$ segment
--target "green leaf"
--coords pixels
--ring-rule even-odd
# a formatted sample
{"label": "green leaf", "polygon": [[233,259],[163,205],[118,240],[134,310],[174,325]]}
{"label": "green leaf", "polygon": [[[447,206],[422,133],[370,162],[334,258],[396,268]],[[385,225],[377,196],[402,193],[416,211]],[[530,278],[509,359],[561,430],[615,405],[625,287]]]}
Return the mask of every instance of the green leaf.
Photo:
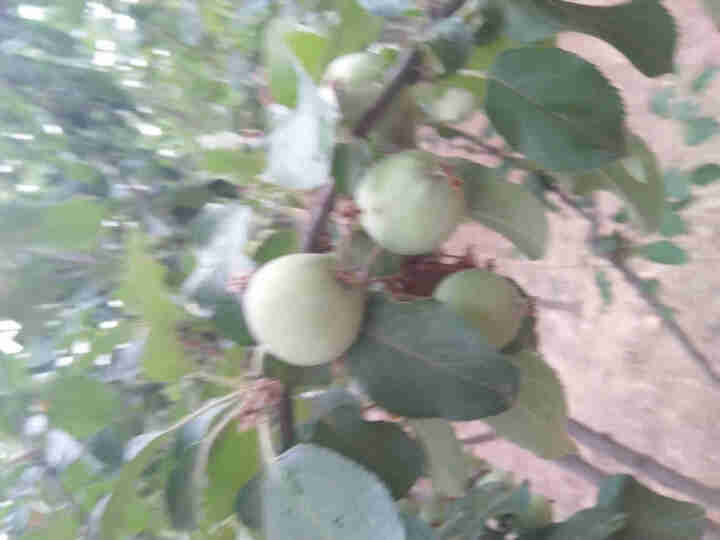
{"label": "green leaf", "polygon": [[708,117],[699,117],[697,118],[692,118],[686,122],[685,143],[689,146],[695,146],[703,143],[720,131],[720,124],[714,118]]}
{"label": "green leaf", "polygon": [[465,495],[469,482],[469,474],[468,465],[462,445],[458,440],[451,424],[446,420],[439,418],[410,420],[410,425],[425,449],[428,465],[428,472],[431,478],[434,492],[447,497],[461,497]]}
{"label": "green leaf", "polygon": [[423,472],[424,458],[423,452],[418,443],[407,435],[399,425],[390,422],[378,421],[370,422],[365,420],[354,405],[340,405],[316,422],[312,429],[312,434],[307,442],[328,448],[358,463],[376,475],[387,487],[396,499],[404,496]]}
{"label": "green leaf", "polygon": [[253,345],[254,341],[247,326],[244,316],[241,302],[233,295],[226,295],[215,302],[215,312],[212,319],[218,331],[225,337],[242,346]]}
{"label": "green leaf", "polygon": [[561,1],[541,3],[531,0],[507,0],[505,8],[506,31],[510,37],[519,41],[536,41],[563,31],[574,31],[592,35],[609,43],[621,52],[646,76],[653,77],[673,71],[673,60],[677,39],[677,29],[673,18],[659,0],[635,0],[612,6],[593,6]]}
{"label": "green leaf", "polygon": [[493,125],[512,147],[547,169],[562,170],[580,170],[600,167],[625,155],[626,151],[623,129],[624,115],[623,105],[618,92],[592,64],[571,53],[554,48],[530,47],[506,51],[499,56],[489,72],[486,105],[487,113]]}
{"label": "green leaf", "polygon": [[437,537],[431,527],[426,522],[415,516],[404,512],[400,514],[404,524],[406,533],[406,540],[437,540]]}
{"label": "green leaf", "polygon": [[54,426],[67,431],[79,439],[85,439],[116,419],[117,413],[125,408],[119,395],[110,387],[95,379],[81,375],[71,375],[60,377],[53,382],[46,397],[48,404],[48,416]]}
{"label": "green leaf", "polygon": [[317,89],[307,75],[300,73],[300,84],[297,110],[283,118],[270,135],[270,146],[268,156],[268,168],[265,174],[267,181],[292,189],[312,189],[328,183],[331,170],[336,125],[338,116],[330,104],[319,96]]}
{"label": "green leaf", "polygon": [[356,187],[362,179],[365,172],[372,163],[372,153],[366,141],[358,139],[347,143],[339,142],[334,149],[331,174],[334,179],[337,192],[342,195],[353,196]]}
{"label": "green leaf", "polygon": [[704,90],[708,87],[718,72],[720,72],[720,67],[713,65],[709,65],[694,79],[691,85],[692,91],[696,93],[702,92]]}
{"label": "green leaf", "polygon": [[628,475],[615,475],[606,479],[600,487],[597,497],[597,504],[612,511],[625,513],[627,517],[625,526],[617,535],[613,536],[613,540],[630,540],[650,538],[654,540],[698,540],[702,538],[705,525],[705,511],[698,505],[663,496],[652,491]]}
{"label": "green leaf", "polygon": [[295,25],[294,19],[287,17],[275,17],[267,24],[264,36],[263,47],[263,60],[268,73],[268,79],[270,92],[276,103],[292,108],[297,104],[298,85],[298,75],[294,64],[295,60],[292,52],[285,42],[285,35],[294,29]]}
{"label": "green leaf", "polygon": [[105,214],[105,208],[95,199],[83,197],[75,197],[61,203],[43,207],[36,206],[28,207],[16,205],[5,206],[0,212],[0,238],[4,244],[14,244],[20,242],[25,245],[49,247],[57,249],[76,250],[89,250],[97,244],[101,230],[101,222]]}
{"label": "green leaf", "polygon": [[261,478],[259,487],[261,519],[266,540],[296,540],[322,538],[342,538],[346,540],[366,540],[372,538],[387,540],[406,540],[405,529],[389,492],[374,475],[352,461],[328,449],[309,444],[299,444],[279,456],[267,469]]}
{"label": "green leaf", "polygon": [[502,235],[512,242],[525,254],[532,259],[541,258],[544,254],[548,243],[549,227],[543,204],[527,190],[524,186],[503,181],[497,177],[497,171],[474,163],[463,161],[455,168],[456,174],[463,180],[469,217],[479,222]]}
{"label": "green leaf", "polygon": [[[465,326],[462,320],[441,303],[433,300],[423,300],[412,302],[396,302],[373,294],[367,304],[367,322],[357,341],[347,353],[346,364],[350,372],[379,405],[396,414],[416,418],[441,417],[452,420],[471,420],[502,412],[514,403],[518,385],[517,371],[504,356],[498,353],[475,331]],[[399,392],[399,388],[414,388],[414,392]]]}
{"label": "green leaf", "polygon": [[512,408],[498,415],[484,419],[501,436],[545,459],[556,459],[568,454],[577,452],[577,447],[566,431],[568,415],[563,385],[552,368],[546,363],[540,355],[526,350],[513,357],[513,363],[520,372],[520,388],[517,399]]}
{"label": "green leaf", "polygon": [[691,174],[691,180],[694,185],[705,186],[720,179],[720,165],[713,163],[707,163],[694,169]]}
{"label": "green leaf", "polygon": [[614,534],[621,530],[625,523],[625,514],[601,507],[594,507],[578,512],[565,522],[551,525],[535,533],[531,532],[526,535],[521,535],[518,540],[605,540],[615,538]]}
{"label": "green leaf", "polygon": [[247,183],[255,176],[262,172],[266,166],[266,158],[264,150],[230,149],[212,149],[204,152],[202,156],[203,158],[202,165],[209,173],[223,175],[228,175],[241,181],[240,183]]}
{"label": "green leaf", "polygon": [[612,282],[608,278],[604,270],[600,269],[595,271],[595,281],[603,301],[604,306],[608,306],[612,303],[613,299],[612,288]]}
{"label": "green leaf", "polygon": [[264,264],[276,258],[298,251],[300,242],[299,236],[296,230],[292,229],[280,229],[273,232],[266,237],[258,247],[253,254],[253,259],[260,265]]}
{"label": "green leaf", "polygon": [[657,115],[664,118],[672,118],[672,101],[676,93],[675,88],[671,86],[667,86],[659,89],[654,92],[650,100],[650,110]]}
{"label": "green leaf", "polygon": [[659,231],[662,236],[668,237],[672,237],[684,234],[686,234],[688,229],[685,221],[680,215],[674,212],[670,208],[666,208],[662,224]]}
{"label": "green leaf", "polygon": [[331,42],[329,37],[310,30],[294,30],[289,32],[285,36],[286,42],[292,52],[305,70],[315,82],[319,82],[320,79],[328,62],[328,49]]}
{"label": "green leaf", "polygon": [[670,241],[662,240],[653,243],[632,247],[632,255],[640,256],[657,263],[672,265],[682,265],[689,261],[686,251]]}
{"label": "green leaf", "polygon": [[663,181],[666,195],[671,199],[680,200],[685,200],[689,198],[691,194],[691,179],[688,174],[678,169],[673,168],[666,171],[663,176]]}
{"label": "green leaf", "polygon": [[265,354],[263,361],[263,376],[279,380],[293,389],[309,386],[328,386],[332,381],[332,377],[330,366],[326,364],[314,366],[302,366],[292,365],[269,354]]}
{"label": "green leaf", "polygon": [[204,492],[206,517],[210,522],[219,522],[233,513],[233,499],[239,488],[246,484],[258,472],[260,460],[257,433],[256,429],[241,431],[235,423],[231,423],[220,435],[213,445],[210,453],[206,472],[207,476],[207,485]]}
{"label": "green leaf", "polygon": [[158,381],[176,381],[190,371],[191,365],[178,338],[177,325],[183,316],[181,309],[173,303],[165,286],[166,268],[154,260],[147,250],[147,241],[139,232],[130,236],[127,249],[127,265],[123,284],[117,292],[118,297],[142,314],[144,322],[150,327],[150,332],[145,342],[141,360],[145,373],[150,379]]}
{"label": "green leaf", "polygon": [[169,430],[152,432],[141,435],[132,440],[128,447],[131,451],[125,450],[129,461],[120,472],[111,495],[105,502],[100,523],[100,537],[104,540],[124,540],[128,535],[137,534],[144,526],[144,520],[138,522],[131,518],[132,509],[140,500],[137,490],[140,476],[168,443],[169,437],[173,430]]}
{"label": "green leaf", "polygon": [[441,20],[433,25],[429,32],[426,42],[441,67],[440,76],[448,76],[453,74],[464,66],[470,56],[473,40],[473,35],[469,28],[460,17],[455,16]]}
{"label": "green leaf", "polygon": [[582,190],[607,189],[614,191],[625,200],[639,217],[644,228],[648,232],[656,231],[662,222],[664,211],[664,191],[656,156],[638,136],[631,135],[629,139],[630,156],[604,167],[574,177],[574,183],[577,189]]}

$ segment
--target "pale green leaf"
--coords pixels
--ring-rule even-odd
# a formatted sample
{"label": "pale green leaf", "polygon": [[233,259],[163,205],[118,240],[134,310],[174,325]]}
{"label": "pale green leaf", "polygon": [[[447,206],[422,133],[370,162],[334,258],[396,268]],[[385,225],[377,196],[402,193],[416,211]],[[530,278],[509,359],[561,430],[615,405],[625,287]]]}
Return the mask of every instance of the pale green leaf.
{"label": "pale green leaf", "polygon": [[467,461],[461,444],[458,440],[451,424],[446,420],[439,418],[410,420],[410,425],[425,449],[428,465],[428,471],[432,481],[434,492],[450,497],[460,497],[464,495],[468,487],[469,474]]}
{"label": "pale green leaf", "polygon": [[543,359],[540,355],[526,350],[513,357],[513,363],[520,371],[520,390],[516,402],[511,409],[495,416],[484,419],[500,435],[546,459],[555,459],[570,453],[577,453],[577,447],[566,431],[566,427],[568,415],[563,386],[555,372]]}
{"label": "pale green leaf", "polygon": [[543,204],[524,186],[507,182],[498,178],[496,170],[468,162],[459,162],[455,169],[456,174],[463,180],[469,217],[498,232],[512,242],[526,255],[532,259],[538,259],[544,255],[549,239],[549,226]]}
{"label": "pale green leaf", "polygon": [[686,124],[685,143],[689,146],[695,146],[703,143],[715,135],[720,131],[720,124],[713,117],[698,117],[687,120]]}

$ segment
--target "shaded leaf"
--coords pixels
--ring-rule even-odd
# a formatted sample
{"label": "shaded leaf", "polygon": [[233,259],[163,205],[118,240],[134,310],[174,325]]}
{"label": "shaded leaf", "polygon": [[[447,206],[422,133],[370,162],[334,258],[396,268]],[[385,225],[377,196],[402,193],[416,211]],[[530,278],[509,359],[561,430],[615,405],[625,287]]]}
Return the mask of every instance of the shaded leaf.
{"label": "shaded leaf", "polygon": [[582,190],[607,189],[615,192],[629,203],[634,212],[638,215],[645,230],[649,232],[657,230],[662,222],[664,210],[664,191],[656,156],[639,137],[632,135],[629,140],[630,156],[607,166],[574,177],[575,186]]}
{"label": "shaded leaf", "polygon": [[464,66],[470,55],[473,42],[473,37],[472,33],[461,17],[454,16],[437,21],[429,31],[426,42],[440,66],[441,70],[440,76],[447,76],[451,75]]}
{"label": "shaded leaf", "polygon": [[268,540],[297,540],[315,538],[342,538],[348,540],[365,540],[371,538],[380,538],[388,540],[402,540],[406,539],[404,526],[398,514],[390,494],[374,475],[355,463],[330,450],[310,444],[299,444],[279,456],[267,469],[260,481],[261,516],[265,535]]}
{"label": "shaded leaf", "polygon": [[720,131],[720,124],[714,118],[708,117],[699,117],[697,118],[692,118],[686,122],[685,143],[689,146],[695,146],[703,143]]}
{"label": "shaded leaf", "polygon": [[687,227],[686,223],[680,215],[674,212],[668,207],[665,212],[662,224],[660,228],[660,234],[666,237],[672,237],[688,233],[687,232]]}
{"label": "shaded leaf", "polygon": [[431,479],[434,492],[447,497],[463,497],[469,485],[469,470],[462,444],[458,440],[451,424],[446,420],[439,418],[410,420],[410,425],[423,446],[427,457],[428,472]]}
{"label": "shaded leaf", "polygon": [[553,35],[561,31],[574,31],[592,35],[609,43],[621,52],[646,76],[653,77],[673,71],[673,60],[677,39],[677,31],[674,19],[659,0],[635,0],[612,6],[592,6],[560,1],[542,3],[529,0],[507,0],[505,8],[506,31],[510,37],[519,41],[536,41]]}
{"label": "shaded leaf", "polygon": [[567,406],[563,386],[555,372],[543,359],[540,355],[526,350],[514,356],[512,361],[520,372],[520,388],[517,399],[512,408],[498,415],[484,419],[501,436],[511,441],[545,459],[556,459],[570,453],[577,453],[577,447],[566,431],[568,417]]}
{"label": "shaded leaf", "polygon": [[506,237],[531,259],[537,259],[543,256],[548,243],[549,227],[543,204],[528,191],[524,186],[503,181],[498,178],[495,170],[471,162],[461,162],[455,169],[456,174],[463,180],[469,217]]}
{"label": "shaded leaf", "polygon": [[632,254],[643,257],[654,262],[663,264],[676,265],[685,264],[689,260],[686,251],[670,241],[663,240],[658,242],[632,247]]}
{"label": "shaded leaf", "polygon": [[312,429],[312,434],[307,441],[330,449],[358,463],[378,476],[391,492],[394,498],[404,497],[423,471],[424,459],[423,452],[418,443],[407,435],[399,425],[390,422],[378,421],[365,421],[357,408],[352,405],[340,405],[316,422]]}
{"label": "shaded leaf", "polygon": [[607,478],[600,487],[597,497],[597,505],[614,512],[625,513],[627,517],[625,526],[617,535],[613,536],[613,540],[630,540],[650,538],[654,540],[698,540],[702,538],[705,527],[705,511],[698,505],[663,496],[652,491],[628,475],[616,475]]}
{"label": "shaded leaf", "polygon": [[[412,302],[395,302],[378,295],[369,297],[367,308],[367,321],[361,335],[347,353],[346,365],[351,373],[379,405],[394,413],[415,418],[441,417],[453,420],[470,420],[498,413],[510,407],[515,399],[518,382],[516,369],[476,332],[466,327],[460,318],[439,302],[432,300],[423,300]],[[402,391],[409,387],[416,389],[411,393]]]}
{"label": "shaded leaf", "polygon": [[713,163],[709,163],[700,166],[694,169],[691,174],[691,181],[696,185],[705,186],[720,179],[720,165]]}
{"label": "shaded leaf", "polygon": [[571,53],[554,48],[528,47],[503,52],[490,68],[486,102],[486,110],[493,125],[512,147],[546,168],[558,170],[579,170],[600,167],[623,156],[626,150],[623,129],[624,113],[622,101],[617,91],[592,64]]}

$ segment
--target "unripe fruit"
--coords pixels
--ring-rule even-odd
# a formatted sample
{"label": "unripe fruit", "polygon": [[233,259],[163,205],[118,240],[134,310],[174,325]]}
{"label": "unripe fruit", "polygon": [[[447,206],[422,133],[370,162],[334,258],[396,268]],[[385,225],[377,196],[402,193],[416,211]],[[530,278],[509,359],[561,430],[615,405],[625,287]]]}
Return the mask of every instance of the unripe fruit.
{"label": "unripe fruit", "polygon": [[337,279],[335,272],[335,258],[326,254],[290,254],[273,260],[260,268],[251,278],[243,298],[243,310],[249,330],[257,342],[266,346],[269,351],[283,360],[294,365],[308,366],[326,363],[338,358],[355,340],[361,328],[364,314],[364,291],[359,288],[348,286]]}
{"label": "unripe fruit", "polygon": [[413,255],[431,252],[445,242],[463,217],[465,209],[464,197],[460,189],[452,185],[444,173],[434,170],[432,156],[421,151],[406,151],[384,158],[367,172],[355,193],[355,201],[361,211],[360,221],[367,234],[382,247],[392,252],[404,255]]}
{"label": "unripe fruit", "polygon": [[510,342],[517,334],[527,313],[527,304],[515,285],[502,276],[483,269],[471,269],[449,275],[435,288],[434,297],[438,300],[445,303],[454,311],[466,320],[468,324],[482,333],[491,345],[499,348]]}
{"label": "unripe fruit", "polygon": [[530,497],[530,501],[527,511],[519,516],[519,521],[518,525],[522,528],[529,529],[533,529],[543,527],[553,522],[553,512],[551,503],[547,498],[539,494],[533,493]]}
{"label": "unripe fruit", "polygon": [[[334,90],[343,117],[343,121],[349,128],[353,128],[368,109],[377,99],[382,90],[385,74],[389,67],[387,60],[379,54],[366,52],[343,55],[335,59],[329,64],[323,77],[323,83]],[[419,111],[409,90],[405,89],[394,98],[393,102],[373,130],[373,137],[382,144],[388,144],[398,148],[415,147],[415,134]]]}

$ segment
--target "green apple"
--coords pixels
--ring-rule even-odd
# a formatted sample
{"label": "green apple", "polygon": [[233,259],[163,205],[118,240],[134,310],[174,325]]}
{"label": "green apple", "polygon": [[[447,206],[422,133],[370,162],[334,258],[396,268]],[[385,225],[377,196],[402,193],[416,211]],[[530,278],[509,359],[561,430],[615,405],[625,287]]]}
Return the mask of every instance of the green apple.
{"label": "green apple", "polygon": [[434,159],[432,155],[416,150],[409,150],[385,157],[369,170],[360,183],[355,193],[355,201],[361,211],[360,222],[369,236],[382,247],[394,253],[405,255],[421,254],[431,252],[445,242],[463,217],[465,210],[465,204],[462,190],[453,185],[445,173],[434,167]]}
{"label": "green apple", "polygon": [[336,278],[336,258],[327,254],[300,254],[284,255],[264,265],[251,277],[243,298],[243,310],[249,330],[257,342],[265,346],[268,351],[290,364],[304,366],[318,365],[337,359],[353,343],[360,331],[364,315],[365,295],[363,288],[349,286]]}

